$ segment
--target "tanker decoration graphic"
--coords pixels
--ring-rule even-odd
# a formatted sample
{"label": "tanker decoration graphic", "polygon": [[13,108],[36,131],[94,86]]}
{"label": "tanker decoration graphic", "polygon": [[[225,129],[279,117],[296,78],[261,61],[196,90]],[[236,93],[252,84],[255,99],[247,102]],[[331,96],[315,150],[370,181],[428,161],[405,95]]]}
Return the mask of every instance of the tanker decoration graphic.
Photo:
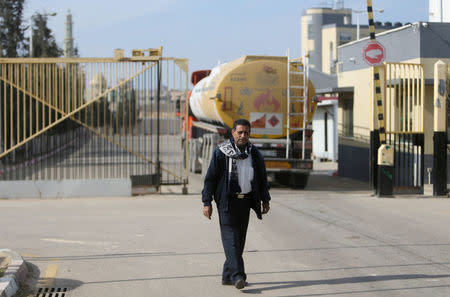
{"label": "tanker decoration graphic", "polygon": [[239,116],[243,116],[244,115],[243,113],[244,105],[243,101],[242,101],[238,109],[237,108],[237,113]]}
{"label": "tanker decoration graphic", "polygon": [[256,81],[257,85],[262,86],[274,86],[278,84],[280,79],[280,77],[278,74],[276,69],[267,65],[264,65],[261,71],[256,74]]}
{"label": "tanker decoration graphic", "polygon": [[250,116],[251,130],[252,134],[257,134],[278,135],[282,135],[283,130],[282,127],[283,117],[283,113],[270,113],[254,112],[250,112]]}
{"label": "tanker decoration graphic", "polygon": [[264,65],[263,67],[263,71],[268,73],[275,74],[277,73],[276,69],[274,69],[274,68],[267,65]]}
{"label": "tanker decoration graphic", "polygon": [[253,91],[247,87],[244,87],[246,88],[242,88],[240,91],[240,94],[244,96],[251,96],[253,93]]}
{"label": "tanker decoration graphic", "polygon": [[[254,102],[254,106],[258,111],[263,112],[263,111],[268,112],[276,112],[280,109],[280,104],[278,100],[273,96],[271,96],[271,89],[266,89],[268,90],[262,93],[256,98]],[[270,97],[272,98],[270,101]]]}

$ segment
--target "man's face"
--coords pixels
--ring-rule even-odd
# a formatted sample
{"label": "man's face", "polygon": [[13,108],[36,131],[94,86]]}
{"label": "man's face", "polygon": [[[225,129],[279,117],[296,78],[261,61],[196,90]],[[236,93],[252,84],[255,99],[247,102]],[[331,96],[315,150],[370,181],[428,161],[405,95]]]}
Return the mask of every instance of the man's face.
{"label": "man's face", "polygon": [[238,125],[237,124],[236,129],[232,129],[232,135],[234,139],[235,144],[240,148],[242,148],[246,146],[248,142],[250,135],[250,129],[248,126],[242,125]]}

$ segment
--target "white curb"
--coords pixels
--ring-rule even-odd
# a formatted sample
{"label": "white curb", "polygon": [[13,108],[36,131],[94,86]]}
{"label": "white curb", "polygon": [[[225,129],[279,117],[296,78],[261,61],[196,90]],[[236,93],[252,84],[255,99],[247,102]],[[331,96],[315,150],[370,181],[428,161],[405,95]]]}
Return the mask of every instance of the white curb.
{"label": "white curb", "polygon": [[10,297],[16,294],[19,288],[20,284],[24,282],[27,274],[27,268],[25,263],[20,255],[13,251],[9,249],[0,249],[0,252],[2,252],[9,255],[11,261],[7,269],[4,274],[4,276],[0,278],[0,297]]}

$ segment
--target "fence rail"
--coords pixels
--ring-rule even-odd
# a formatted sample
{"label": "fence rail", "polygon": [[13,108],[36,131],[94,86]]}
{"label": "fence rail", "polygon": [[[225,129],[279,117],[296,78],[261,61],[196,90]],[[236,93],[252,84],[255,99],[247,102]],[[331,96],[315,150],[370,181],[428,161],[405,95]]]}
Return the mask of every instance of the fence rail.
{"label": "fence rail", "polygon": [[386,102],[385,107],[386,129],[387,133],[403,134],[414,133],[423,133],[424,129],[424,109],[425,83],[424,70],[422,64],[398,63],[385,63],[386,83]]}

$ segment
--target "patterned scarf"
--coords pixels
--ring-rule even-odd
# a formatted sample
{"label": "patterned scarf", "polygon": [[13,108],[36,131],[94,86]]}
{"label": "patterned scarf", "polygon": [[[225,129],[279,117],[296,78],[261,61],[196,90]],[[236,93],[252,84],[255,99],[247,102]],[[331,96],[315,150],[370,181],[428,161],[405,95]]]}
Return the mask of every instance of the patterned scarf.
{"label": "patterned scarf", "polygon": [[236,160],[240,159],[240,160],[248,158],[251,152],[252,145],[249,142],[246,147],[245,152],[241,152],[236,146],[233,137],[223,142],[218,145],[220,150],[228,157],[228,179],[227,196],[234,195],[241,193],[241,188],[239,184],[237,169]]}

